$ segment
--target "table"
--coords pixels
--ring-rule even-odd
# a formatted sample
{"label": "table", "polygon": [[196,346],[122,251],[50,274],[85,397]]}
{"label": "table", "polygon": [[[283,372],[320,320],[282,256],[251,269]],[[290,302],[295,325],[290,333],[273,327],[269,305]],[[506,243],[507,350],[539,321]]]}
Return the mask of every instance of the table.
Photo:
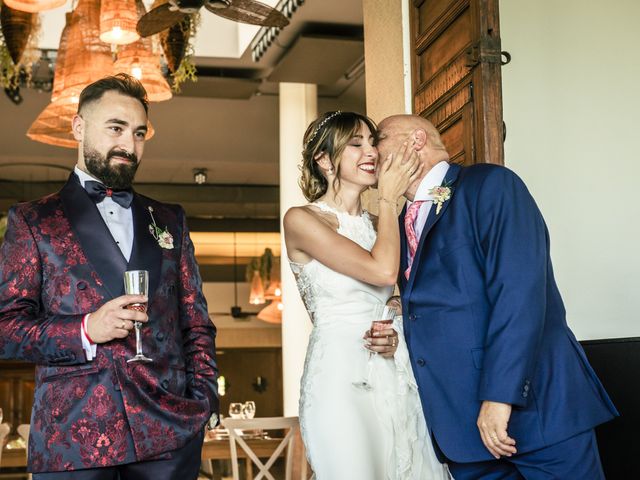
{"label": "table", "polygon": [[[201,456],[202,460],[227,460],[231,459],[230,447],[228,439],[213,439],[204,441]],[[281,439],[275,438],[245,439],[247,445],[254,451],[257,456],[261,458],[270,456],[280,443]],[[26,467],[26,450],[21,448],[13,449],[7,449],[5,448],[2,453],[0,467],[4,468],[13,467]],[[251,468],[252,463],[242,448],[238,446],[237,450],[239,458],[246,459],[247,469]]]}

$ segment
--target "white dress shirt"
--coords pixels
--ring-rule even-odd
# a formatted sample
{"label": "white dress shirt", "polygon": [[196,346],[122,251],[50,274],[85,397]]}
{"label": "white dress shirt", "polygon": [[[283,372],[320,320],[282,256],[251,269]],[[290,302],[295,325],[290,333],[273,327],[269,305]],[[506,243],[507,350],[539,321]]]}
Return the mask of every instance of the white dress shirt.
{"label": "white dress shirt", "polygon": [[[123,255],[128,262],[130,258],[133,246],[133,238],[134,234],[133,221],[131,208],[124,208],[117,203],[110,197],[106,197],[100,203],[96,204],[98,210],[108,229]],[[82,343],[88,362],[95,358],[97,345],[90,342],[84,332],[89,315],[85,315],[82,321],[84,326],[81,330]],[[85,182],[92,180],[102,183],[97,179],[80,169],[76,166],[74,171],[78,177],[83,188],[85,188]]]}
{"label": "white dress shirt", "polygon": [[[431,208],[433,204],[433,199],[429,192],[433,188],[441,185],[449,168],[449,163],[445,161],[441,161],[433,167],[425,176],[419,185],[413,201],[424,201],[419,210],[414,223],[414,229],[416,233],[416,237],[420,239],[422,232]],[[407,210],[413,202],[407,200]],[[409,253],[407,248],[407,260],[409,260]]]}
{"label": "white dress shirt", "polygon": [[[134,232],[132,214],[131,208],[124,208],[114,201],[111,197],[105,196],[104,200],[96,205],[100,214],[112,236],[116,242],[127,262],[129,261],[133,246],[133,238]],[[97,179],[85,172],[81,170],[76,166],[74,170],[80,181],[81,185],[85,188],[85,182],[92,180],[102,183]]]}

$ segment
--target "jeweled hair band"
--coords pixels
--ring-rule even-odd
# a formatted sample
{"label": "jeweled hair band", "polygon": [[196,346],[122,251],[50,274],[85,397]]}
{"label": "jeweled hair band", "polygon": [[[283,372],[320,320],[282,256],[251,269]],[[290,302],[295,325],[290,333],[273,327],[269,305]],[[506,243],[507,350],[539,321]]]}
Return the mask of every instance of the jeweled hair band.
{"label": "jeweled hair band", "polygon": [[318,125],[311,136],[308,140],[305,146],[305,148],[315,139],[318,134],[329,121],[342,113],[340,110],[338,110],[327,117]]}

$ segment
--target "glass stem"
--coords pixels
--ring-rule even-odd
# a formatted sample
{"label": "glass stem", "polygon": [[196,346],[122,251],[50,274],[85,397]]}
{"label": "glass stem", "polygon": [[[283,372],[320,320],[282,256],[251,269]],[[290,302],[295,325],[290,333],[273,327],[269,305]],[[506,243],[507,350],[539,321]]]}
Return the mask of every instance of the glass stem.
{"label": "glass stem", "polygon": [[142,346],[140,328],[141,330],[141,322],[134,322],[136,337],[136,345],[137,355],[142,355]]}

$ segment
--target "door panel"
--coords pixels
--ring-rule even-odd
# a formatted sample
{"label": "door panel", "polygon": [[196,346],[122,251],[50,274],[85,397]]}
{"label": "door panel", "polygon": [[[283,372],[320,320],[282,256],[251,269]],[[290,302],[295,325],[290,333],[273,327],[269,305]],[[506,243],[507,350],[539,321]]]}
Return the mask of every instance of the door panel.
{"label": "door panel", "polygon": [[498,0],[413,0],[411,11],[411,24],[412,28],[414,113],[422,116],[432,122],[441,133],[453,162],[467,165],[475,163],[503,163],[503,138]]}

